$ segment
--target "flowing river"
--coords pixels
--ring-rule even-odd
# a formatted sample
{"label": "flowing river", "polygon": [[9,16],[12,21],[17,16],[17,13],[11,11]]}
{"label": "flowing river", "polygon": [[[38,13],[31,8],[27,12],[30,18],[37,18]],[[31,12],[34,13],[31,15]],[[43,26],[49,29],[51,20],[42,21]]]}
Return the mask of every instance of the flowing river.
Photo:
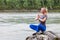
{"label": "flowing river", "polygon": [[[17,12],[1,12],[0,15],[0,40],[25,40],[25,38],[35,32],[35,31],[29,28],[29,25],[32,24],[36,24],[37,26],[38,22],[36,21],[34,21],[34,19],[36,15],[38,12],[19,12],[21,13]],[[60,13],[56,13],[52,12],[54,13],[48,13],[48,18],[46,23],[47,29],[47,31],[52,31],[59,35],[60,35]]]}

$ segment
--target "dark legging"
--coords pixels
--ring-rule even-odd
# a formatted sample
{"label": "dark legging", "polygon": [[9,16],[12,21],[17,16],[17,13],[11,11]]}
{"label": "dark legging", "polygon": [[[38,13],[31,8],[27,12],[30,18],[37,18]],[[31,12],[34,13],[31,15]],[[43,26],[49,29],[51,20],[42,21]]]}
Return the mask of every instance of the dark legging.
{"label": "dark legging", "polygon": [[30,27],[32,29],[36,31],[37,32],[42,31],[43,33],[46,29],[46,26],[40,23],[39,25],[35,25],[31,24]]}

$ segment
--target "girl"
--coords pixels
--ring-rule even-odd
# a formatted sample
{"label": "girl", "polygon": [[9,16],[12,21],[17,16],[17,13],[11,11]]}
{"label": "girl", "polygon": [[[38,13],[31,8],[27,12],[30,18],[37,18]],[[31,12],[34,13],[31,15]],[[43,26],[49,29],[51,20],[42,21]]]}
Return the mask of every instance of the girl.
{"label": "girl", "polygon": [[41,8],[41,11],[40,11],[42,14],[40,17],[39,13],[35,19],[36,20],[40,21],[39,22],[39,23],[40,24],[36,25],[31,24],[30,27],[32,29],[36,31],[37,32],[41,31],[43,33],[45,30],[46,32],[46,26],[47,14],[47,9],[45,8]]}

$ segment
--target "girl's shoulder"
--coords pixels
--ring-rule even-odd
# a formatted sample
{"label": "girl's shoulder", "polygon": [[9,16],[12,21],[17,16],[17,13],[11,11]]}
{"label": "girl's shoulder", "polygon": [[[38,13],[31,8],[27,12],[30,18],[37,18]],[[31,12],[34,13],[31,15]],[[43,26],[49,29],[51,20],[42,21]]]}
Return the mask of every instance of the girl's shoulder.
{"label": "girl's shoulder", "polygon": [[41,18],[45,18],[46,17],[47,19],[47,15],[40,15]]}

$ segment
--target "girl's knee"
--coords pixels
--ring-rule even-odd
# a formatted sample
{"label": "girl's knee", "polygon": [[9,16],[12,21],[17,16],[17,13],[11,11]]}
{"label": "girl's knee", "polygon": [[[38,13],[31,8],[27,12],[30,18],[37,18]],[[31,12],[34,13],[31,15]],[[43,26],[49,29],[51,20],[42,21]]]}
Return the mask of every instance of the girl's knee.
{"label": "girl's knee", "polygon": [[36,31],[38,31],[38,27],[36,25],[32,25],[31,23],[30,28]]}
{"label": "girl's knee", "polygon": [[30,28],[31,27],[34,25],[30,24]]}
{"label": "girl's knee", "polygon": [[30,24],[30,28],[34,27],[32,26],[34,25]]}

